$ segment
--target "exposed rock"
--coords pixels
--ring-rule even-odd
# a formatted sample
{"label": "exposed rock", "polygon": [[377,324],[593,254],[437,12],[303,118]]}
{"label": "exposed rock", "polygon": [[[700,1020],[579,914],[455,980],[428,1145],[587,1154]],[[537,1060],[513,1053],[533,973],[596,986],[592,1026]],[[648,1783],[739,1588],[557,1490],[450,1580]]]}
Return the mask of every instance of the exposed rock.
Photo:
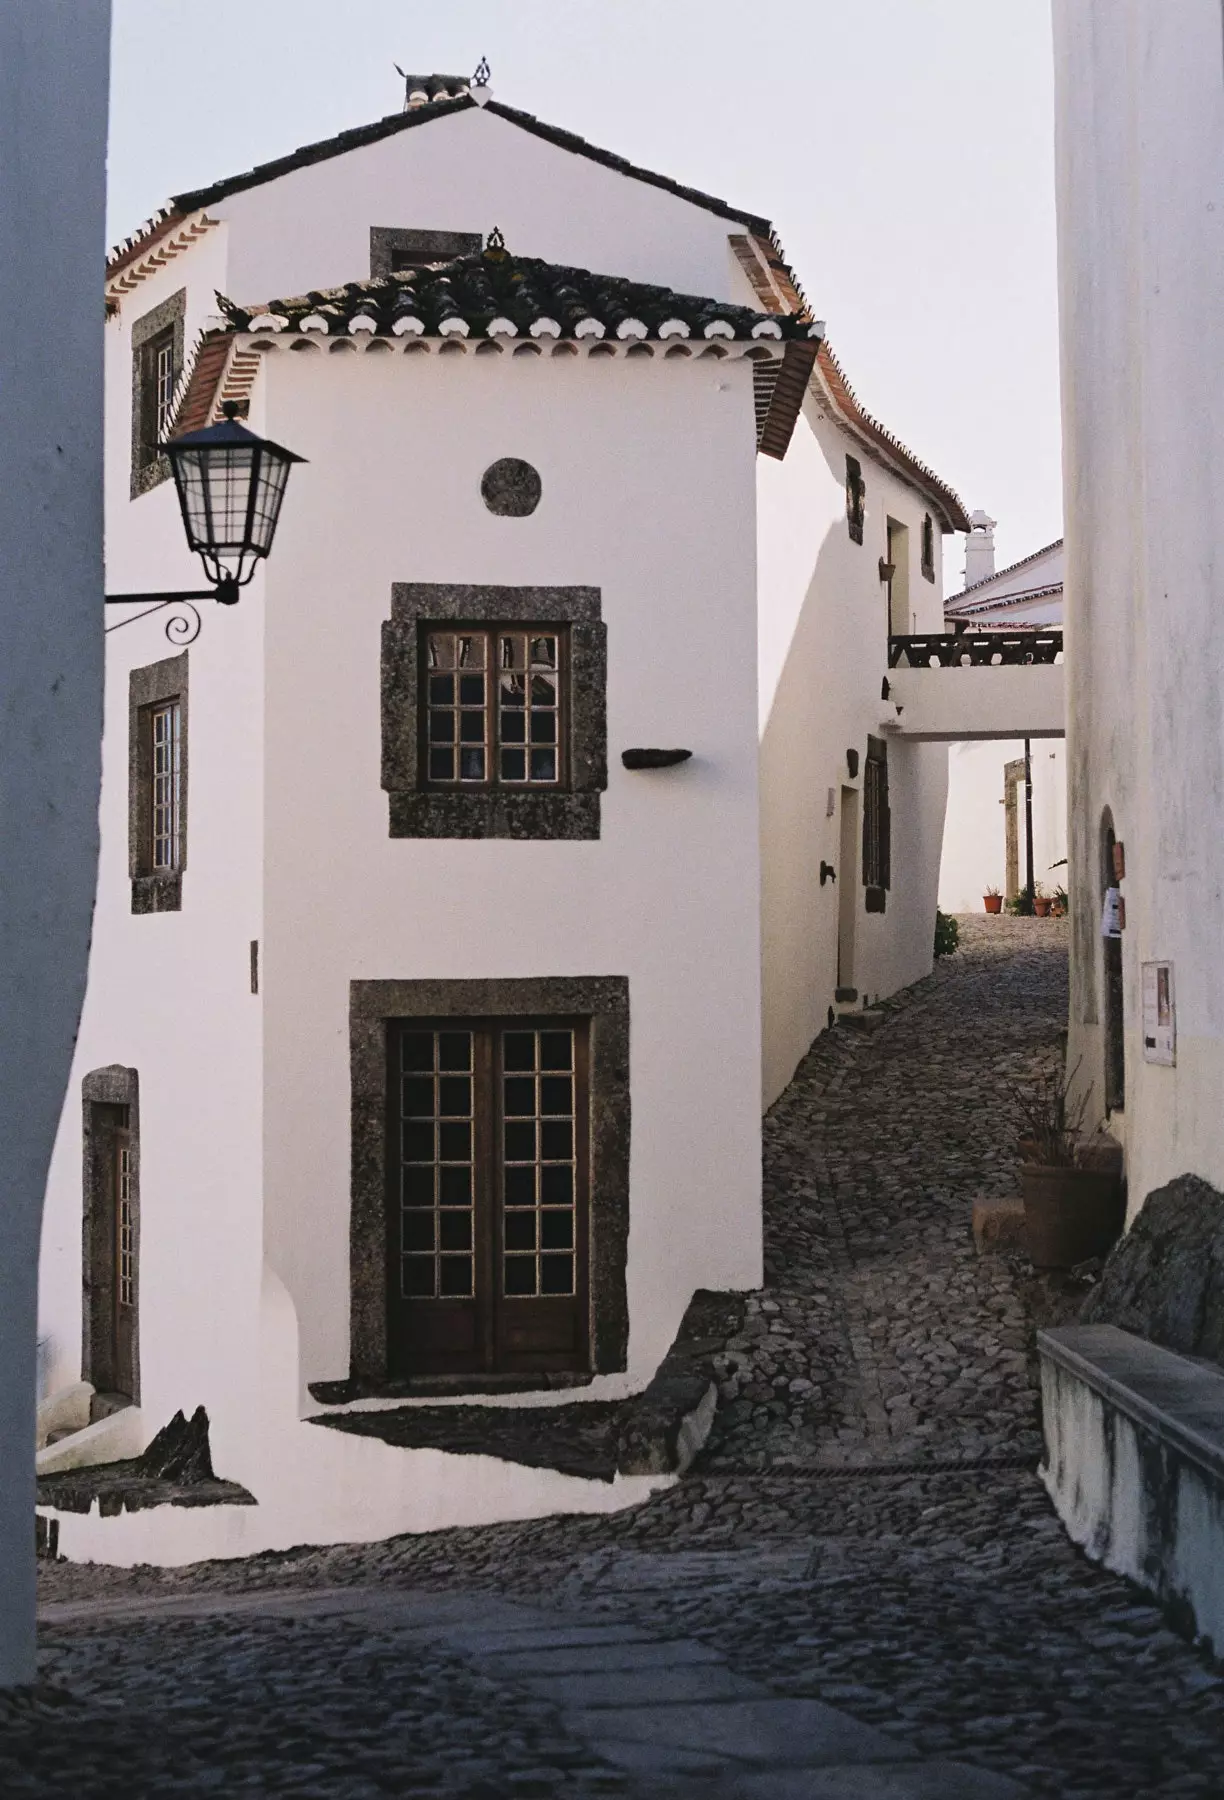
{"label": "exposed rock", "polygon": [[141,1457],[137,1459],[142,1475],[177,1482],[214,1480],[214,1471],[211,1463],[208,1416],[204,1407],[199,1405],[188,1422],[181,1409],[153,1438]]}
{"label": "exposed rock", "polygon": [[1224,1195],[1197,1176],[1186,1174],[1149,1194],[1133,1225],[1109,1255],[1098,1286],[1089,1296],[1079,1315],[1082,1322],[1112,1324],[1170,1349],[1224,1363]]}

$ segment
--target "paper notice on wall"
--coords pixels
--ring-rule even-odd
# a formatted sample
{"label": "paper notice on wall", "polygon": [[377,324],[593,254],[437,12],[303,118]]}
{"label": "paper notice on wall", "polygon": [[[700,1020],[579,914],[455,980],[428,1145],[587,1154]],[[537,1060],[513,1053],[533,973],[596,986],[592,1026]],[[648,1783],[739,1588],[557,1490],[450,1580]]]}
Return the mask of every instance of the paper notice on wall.
{"label": "paper notice on wall", "polygon": [[1109,887],[1105,893],[1102,913],[1101,930],[1102,936],[1108,938],[1121,937],[1122,919],[1121,896],[1118,887]]}
{"label": "paper notice on wall", "polygon": [[1144,962],[1142,966],[1143,1059],[1147,1062],[1170,1067],[1176,1064],[1176,1026],[1173,984],[1173,966],[1171,962]]}

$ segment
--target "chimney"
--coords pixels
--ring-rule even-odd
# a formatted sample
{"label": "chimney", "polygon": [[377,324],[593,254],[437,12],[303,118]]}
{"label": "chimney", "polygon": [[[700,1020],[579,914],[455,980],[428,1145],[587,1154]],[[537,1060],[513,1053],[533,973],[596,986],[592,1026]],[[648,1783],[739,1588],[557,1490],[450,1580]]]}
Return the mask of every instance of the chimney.
{"label": "chimney", "polygon": [[971,529],[965,540],[965,563],[964,580],[966,589],[992,576],[995,572],[995,554],[994,529],[997,522],[983,510],[979,509],[972,513],[970,520]]}

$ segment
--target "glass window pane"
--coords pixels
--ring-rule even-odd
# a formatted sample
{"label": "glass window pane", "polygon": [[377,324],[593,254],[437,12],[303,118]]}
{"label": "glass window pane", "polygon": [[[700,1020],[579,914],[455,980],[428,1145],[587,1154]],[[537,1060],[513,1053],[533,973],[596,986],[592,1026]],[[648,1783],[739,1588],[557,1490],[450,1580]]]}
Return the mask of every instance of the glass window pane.
{"label": "glass window pane", "polygon": [[[505,1070],[531,1070],[535,1069],[536,1035],[534,1031],[507,1031],[503,1037],[503,1057]],[[543,1034],[546,1039],[551,1034]],[[559,1065],[547,1064],[551,1067]]]}
{"label": "glass window pane", "polygon": [[440,1294],[449,1297],[467,1297],[471,1295],[473,1262],[471,1256],[442,1256],[440,1260]]}
{"label": "glass window pane", "polygon": [[500,759],[500,773],[503,781],[516,782],[526,780],[526,752],[519,749],[502,749]]}
{"label": "glass window pane", "polygon": [[525,704],[525,685],[523,676],[516,674],[504,674],[500,681],[500,692],[501,704],[504,710],[522,709]]}
{"label": "glass window pane", "polygon": [[435,1292],[435,1262],[432,1256],[407,1256],[401,1259],[401,1274],[402,1292],[405,1297],[432,1297]]}
{"label": "glass window pane", "polygon": [[472,1065],[472,1036],[471,1032],[443,1031],[438,1034],[438,1067],[445,1072],[470,1072]]}
{"label": "glass window pane", "polygon": [[536,710],[531,713],[531,740],[533,744],[555,744],[557,739],[557,714],[550,712],[543,712]]}
{"label": "glass window pane", "polygon": [[568,1070],[572,1068],[573,1048],[573,1032],[568,1030],[558,1031],[545,1031],[540,1032],[540,1068],[548,1070]]}
{"label": "glass window pane", "polygon": [[546,1161],[569,1160],[573,1153],[572,1128],[571,1123],[551,1120],[541,1124],[541,1155]]}
{"label": "glass window pane", "polygon": [[509,1296],[524,1296],[533,1295],[537,1292],[536,1275],[536,1261],[534,1256],[516,1255],[507,1255],[504,1260],[504,1292]]}
{"label": "glass window pane", "polygon": [[431,709],[429,720],[429,735],[432,742],[439,743],[452,743],[455,735],[455,715],[453,711],[436,709]]}
{"label": "glass window pane", "polygon": [[431,705],[449,707],[454,706],[454,691],[455,687],[454,676],[447,674],[435,674],[430,676],[429,695]]}
{"label": "glass window pane", "polygon": [[544,1249],[552,1249],[563,1250],[572,1248],[574,1223],[572,1211],[567,1210],[545,1211],[540,1214],[541,1230],[541,1244]]}
{"label": "glass window pane", "polygon": [[483,711],[465,711],[460,714],[460,737],[463,744],[483,743],[485,735],[485,724]]}
{"label": "glass window pane", "polygon": [[453,781],[455,772],[455,755],[452,749],[439,749],[435,748],[430,750],[429,761],[429,778],[435,781]]}
{"label": "glass window pane", "polygon": [[530,772],[533,781],[556,781],[556,753],[554,749],[533,749],[530,754]]}
{"label": "glass window pane", "polygon": [[503,744],[515,745],[524,743],[526,738],[526,716],[520,712],[507,712],[502,715],[501,726],[501,737]]}
{"label": "glass window pane", "polygon": [[428,640],[427,653],[429,668],[449,669],[454,667],[455,649],[454,635],[450,633],[431,633]]}
{"label": "glass window pane", "polygon": [[540,1086],[541,1093],[540,1110],[544,1115],[573,1115],[573,1096],[571,1079],[566,1076],[546,1076],[541,1079]]}
{"label": "glass window pane", "polygon": [[459,704],[465,707],[483,707],[485,699],[485,677],[481,674],[461,674],[459,681]]}
{"label": "glass window pane", "polygon": [[545,1254],[541,1256],[541,1291],[546,1294],[568,1294],[573,1292],[573,1257],[566,1255]]}
{"label": "glass window pane", "polygon": [[402,1130],[402,1157],[405,1162],[425,1162],[432,1163],[434,1159],[434,1126],[430,1123],[414,1123],[404,1123]]}
{"label": "glass window pane", "polygon": [[406,1077],[402,1083],[402,1113],[404,1117],[425,1118],[432,1118],[434,1114],[434,1082],[432,1077]]}
{"label": "glass window pane", "polygon": [[456,1210],[440,1215],[440,1246],[443,1251],[465,1251],[471,1249],[472,1239],[472,1213],[468,1210]]}
{"label": "glass window pane", "polygon": [[531,660],[533,668],[557,668],[557,638],[549,636],[539,636],[531,640]]}
{"label": "glass window pane", "polygon": [[512,1117],[534,1117],[536,1109],[536,1085],[534,1077],[519,1077],[507,1077],[504,1083],[504,1110],[506,1115]]}
{"label": "glass window pane", "polygon": [[461,635],[458,639],[458,666],[462,669],[484,669],[486,660],[486,638],[482,635]]}
{"label": "glass window pane", "polygon": [[[504,1173],[504,1188],[505,1206],[510,1207],[526,1206],[533,1207],[536,1199],[536,1172],[534,1166],[508,1167]],[[550,1170],[545,1170],[545,1176],[554,1172]]]}
{"label": "glass window pane", "polygon": [[534,1161],[536,1153],[536,1128],[534,1122],[507,1122],[504,1127],[505,1151],[505,1159],[509,1162]]}
{"label": "glass window pane", "polygon": [[505,1217],[504,1224],[505,1247],[507,1251],[534,1251],[536,1247],[536,1213],[532,1210],[509,1214]]}
{"label": "glass window pane", "polygon": [[556,676],[533,673],[531,680],[531,703],[533,707],[552,708],[556,703]]}
{"label": "glass window pane", "polygon": [[430,1165],[411,1165],[404,1168],[401,1173],[401,1191],[402,1201],[405,1206],[430,1206],[434,1205],[435,1181],[434,1168]]}
{"label": "glass window pane", "polygon": [[440,1205],[444,1207],[457,1206],[470,1206],[472,1198],[471,1169],[461,1166],[444,1166],[438,1171]]}
{"label": "glass window pane", "polygon": [[444,1116],[455,1117],[465,1117],[471,1115],[471,1078],[460,1076],[447,1076],[439,1081],[439,1113]]}
{"label": "glass window pane", "polygon": [[541,1196],[542,1203],[548,1205],[569,1205],[573,1203],[574,1192],[573,1171],[571,1167],[563,1165],[544,1166],[540,1172]]}
{"label": "glass window pane", "polygon": [[401,1247],[406,1252],[422,1252],[432,1254],[435,1247],[435,1213],[431,1210],[409,1211],[401,1214]]}
{"label": "glass window pane", "polygon": [[472,749],[466,748],[461,752],[460,767],[460,776],[461,780],[483,781],[485,774],[485,753],[483,749]]}
{"label": "glass window pane", "polygon": [[468,1162],[471,1158],[471,1126],[467,1122],[461,1123],[446,1122],[439,1126],[439,1150],[441,1160],[445,1162]]}

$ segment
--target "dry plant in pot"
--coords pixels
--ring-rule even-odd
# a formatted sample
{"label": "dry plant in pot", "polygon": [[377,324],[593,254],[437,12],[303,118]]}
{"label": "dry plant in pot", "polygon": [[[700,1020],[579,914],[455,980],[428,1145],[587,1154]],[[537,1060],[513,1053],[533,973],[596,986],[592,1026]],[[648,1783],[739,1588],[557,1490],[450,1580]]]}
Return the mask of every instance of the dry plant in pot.
{"label": "dry plant in pot", "polygon": [[983,898],[984,910],[989,914],[997,914],[1001,913],[1003,902],[1002,896],[997,888],[991,886],[986,889]]}
{"label": "dry plant in pot", "polygon": [[1030,1257],[1037,1268],[1062,1269],[1105,1255],[1120,1235],[1125,1221],[1120,1147],[1103,1129],[1087,1136],[1083,1129],[1089,1095],[1073,1100],[1071,1094],[1079,1066],[1066,1073],[1058,1067],[1014,1090],[1023,1121],[1019,1174],[1025,1213],[1026,1239]]}

